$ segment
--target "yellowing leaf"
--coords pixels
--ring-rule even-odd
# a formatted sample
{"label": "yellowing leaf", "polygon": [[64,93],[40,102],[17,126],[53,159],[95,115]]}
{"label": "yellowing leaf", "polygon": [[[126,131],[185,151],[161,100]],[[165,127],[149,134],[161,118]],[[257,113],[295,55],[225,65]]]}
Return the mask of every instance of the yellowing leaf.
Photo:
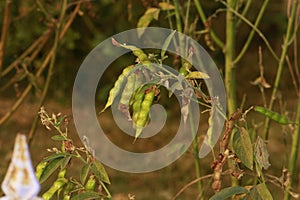
{"label": "yellowing leaf", "polygon": [[209,75],[203,72],[195,71],[191,71],[193,72],[189,72],[189,73],[186,77],[186,78],[193,79],[206,79],[210,78]]}
{"label": "yellowing leaf", "polygon": [[[159,15],[160,11],[160,9],[156,8],[150,8],[148,9],[147,9],[143,16],[139,19],[137,26],[138,28],[147,27],[148,27],[151,22],[153,19],[158,20]],[[138,31],[138,36],[140,37],[144,32],[144,30],[142,29]]]}
{"label": "yellowing leaf", "polygon": [[250,137],[246,129],[242,127],[241,129],[235,132],[233,139],[233,148],[235,152],[243,164],[248,168],[252,170],[253,168],[253,151]]}
{"label": "yellowing leaf", "polygon": [[160,1],[159,6],[162,10],[170,10],[175,9],[175,6],[166,2],[161,2]]}
{"label": "yellowing leaf", "polygon": [[268,169],[271,164],[270,165],[268,158],[269,160],[269,154],[267,150],[267,147],[262,138],[258,136],[255,144],[254,151],[255,156],[257,163],[260,168]]}
{"label": "yellowing leaf", "polygon": [[265,184],[262,183],[255,186],[255,187],[258,193],[261,198],[261,199],[265,200],[263,199],[272,200],[273,200],[272,195],[271,196],[270,192]]}

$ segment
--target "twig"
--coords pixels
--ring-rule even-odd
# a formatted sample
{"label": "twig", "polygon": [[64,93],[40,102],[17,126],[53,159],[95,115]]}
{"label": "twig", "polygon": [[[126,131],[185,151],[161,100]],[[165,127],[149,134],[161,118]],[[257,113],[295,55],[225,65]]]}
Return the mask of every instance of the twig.
{"label": "twig", "polygon": [[[207,20],[207,19],[204,12],[200,2],[199,0],[194,0],[195,5],[197,9],[198,13],[199,14],[203,24],[206,24]],[[217,45],[222,49],[224,48],[225,44],[221,40],[215,33],[212,29],[210,29],[210,33],[212,38]]]}
{"label": "twig", "polygon": [[[36,57],[40,52],[50,37],[49,38],[51,30],[47,30],[48,33],[38,39],[39,42],[38,46],[37,47],[33,45],[32,46],[36,47],[35,51],[33,51],[30,57],[26,57],[26,62],[31,63]],[[0,88],[0,92],[3,91],[13,84],[17,81],[21,81],[22,80],[26,77],[25,74],[20,75],[18,72],[17,72],[14,77],[13,77],[4,85]],[[22,55],[7,68],[12,67],[13,67],[16,68],[19,63],[20,65],[22,59],[23,55]],[[39,40],[40,38],[43,40]],[[14,68],[10,68],[12,69]],[[21,76],[23,77],[20,77]]]}
{"label": "twig", "polygon": [[[196,183],[205,179],[212,178],[213,176],[213,174],[210,174],[203,176],[196,179],[192,181],[187,184],[181,189],[176,193],[176,195],[170,200],[176,200],[176,198],[180,196],[185,190],[194,184],[196,184]],[[227,170],[223,172],[222,175],[227,175],[231,174],[231,170]]]}
{"label": "twig", "polygon": [[19,57],[20,58],[14,59],[16,60],[12,63],[6,68],[2,72],[0,76],[0,78],[5,76],[6,75],[20,63],[20,61],[30,54],[37,46],[41,44],[42,41],[50,35],[51,31],[48,29],[37,39],[31,44],[31,46],[26,49]]}
{"label": "twig", "polygon": [[0,74],[1,74],[3,66],[3,60],[5,52],[5,47],[7,36],[8,28],[9,24],[9,20],[10,10],[11,0],[6,0],[6,2],[4,12],[4,16],[2,28],[2,31],[0,45]]}
{"label": "twig", "polygon": [[[10,110],[6,112],[4,116],[1,118],[0,119],[0,126],[8,120],[21,104],[30,91],[32,87],[32,85],[30,82],[27,87],[25,89],[21,95],[13,105],[10,109]],[[44,70],[48,64],[53,53],[53,49],[51,49],[49,53],[45,59],[43,63],[35,75],[35,77],[39,77]]]}
{"label": "twig", "polygon": [[[65,0],[63,4],[62,12],[60,17],[60,21],[57,28],[56,32],[55,41],[51,51],[51,55],[52,57],[49,69],[48,70],[48,74],[45,85],[40,102],[39,101],[39,106],[40,108],[43,104],[47,94],[48,89],[50,84],[56,57],[56,51],[58,43],[64,36],[66,32],[74,20],[77,13],[78,13],[81,3],[78,3],[64,27],[61,27],[64,17],[67,6],[66,3],[68,2]],[[35,118],[28,136],[28,144],[30,145],[34,136],[35,131],[37,126],[38,118],[38,114]],[[61,32],[59,32],[59,28],[63,28]]]}
{"label": "twig", "polygon": [[298,97],[299,93],[298,95],[298,89],[297,82],[295,76],[295,72],[294,74],[293,68],[290,61],[288,54],[286,57],[286,62],[291,76],[293,85],[295,90],[295,92]]}
{"label": "twig", "polygon": [[[254,29],[253,27],[248,37],[247,36],[247,40],[243,46],[243,48],[233,62],[235,64],[241,60],[241,59],[244,55],[249,47],[254,35],[255,31],[257,28],[261,20],[267,6],[269,2],[269,0],[265,0],[263,4],[260,9],[259,13],[253,26],[256,28]],[[241,16],[243,16],[242,14]]]}
{"label": "twig", "polygon": [[[271,110],[273,109],[274,101],[275,101],[279,86],[283,69],[284,67],[284,63],[291,40],[292,37],[293,39],[294,31],[293,29],[294,27],[295,18],[297,18],[296,13],[298,6],[298,0],[294,0],[292,7],[291,15],[288,21],[288,23],[286,33],[286,37],[284,38],[284,42],[282,47],[282,51],[279,62],[274,85],[272,93],[269,104],[268,109]],[[266,140],[268,139],[268,135],[270,124],[270,118],[266,117],[265,122],[265,124],[263,132],[263,139]]]}
{"label": "twig", "polygon": [[226,2],[218,0],[220,2],[224,5],[232,12],[237,16],[249,26],[254,30],[257,32],[257,33],[262,39],[271,53],[274,58],[278,61],[279,59],[275,52],[272,48],[269,42],[261,31],[253,24],[246,18],[229,6]]}

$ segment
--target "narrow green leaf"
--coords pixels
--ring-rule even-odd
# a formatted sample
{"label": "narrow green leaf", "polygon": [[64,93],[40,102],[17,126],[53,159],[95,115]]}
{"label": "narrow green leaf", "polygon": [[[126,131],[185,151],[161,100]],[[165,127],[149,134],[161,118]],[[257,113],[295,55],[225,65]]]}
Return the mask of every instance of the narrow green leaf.
{"label": "narrow green leaf", "polygon": [[235,152],[245,166],[252,170],[253,170],[253,150],[251,142],[251,139],[246,129],[242,127],[237,131],[235,133],[233,139],[233,148]]}
{"label": "narrow green leaf", "polygon": [[61,164],[63,160],[63,157],[60,157],[56,158],[50,161],[45,168],[42,174],[41,175],[40,179],[40,183],[42,183],[49,178],[50,175],[53,174],[53,173]]}
{"label": "narrow green leaf", "polygon": [[176,30],[172,31],[172,32],[166,39],[161,49],[162,49],[161,52],[161,58],[162,60],[165,56],[166,51],[171,42],[173,38],[175,33],[176,33]]}
{"label": "narrow green leaf", "polygon": [[52,140],[59,141],[63,141],[67,139],[63,136],[61,135],[60,135],[55,135],[51,137]]}
{"label": "narrow green leaf", "polygon": [[91,163],[88,163],[84,165],[81,170],[80,176],[80,180],[83,185],[84,185],[90,169]]}
{"label": "narrow green leaf", "polygon": [[97,199],[101,197],[98,193],[94,192],[83,192],[79,194],[73,197],[72,196],[72,200],[90,200]]}
{"label": "narrow green leaf", "polygon": [[237,194],[248,193],[248,190],[243,187],[239,186],[234,186],[226,188],[223,189],[219,192],[212,196],[209,200],[221,200],[226,199],[232,196]]}
{"label": "narrow green leaf", "polygon": [[97,160],[96,160],[92,163],[91,170],[98,179],[100,181],[110,184],[110,181],[105,169],[103,165]]}
{"label": "narrow green leaf", "polygon": [[62,159],[61,168],[64,169],[69,163],[72,157],[72,155],[68,155]]}
{"label": "narrow green leaf", "polygon": [[61,116],[59,117],[57,122],[54,126],[58,127],[59,126],[60,126],[67,116],[65,115],[63,116]]}
{"label": "narrow green leaf", "polygon": [[69,154],[66,153],[57,153],[53,154],[43,159],[43,163],[44,162],[50,161],[57,158],[62,158],[66,156],[67,155]]}

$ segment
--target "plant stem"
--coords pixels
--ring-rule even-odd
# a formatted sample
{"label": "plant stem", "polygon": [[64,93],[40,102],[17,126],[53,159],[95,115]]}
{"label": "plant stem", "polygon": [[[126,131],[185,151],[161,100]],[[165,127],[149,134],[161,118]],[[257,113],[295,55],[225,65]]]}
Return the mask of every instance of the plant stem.
{"label": "plant stem", "polygon": [[[48,74],[43,92],[42,97],[40,101],[40,106],[38,107],[41,107],[45,99],[48,89],[51,79],[53,69],[55,62],[55,58],[56,50],[58,43],[64,36],[66,32],[69,28],[74,20],[78,12],[81,5],[81,3],[77,4],[74,10],[71,14],[68,20],[64,26],[62,26],[62,25],[67,7],[66,5],[67,1],[65,0],[62,5],[62,9],[63,9],[60,17],[60,21],[56,30],[55,41],[55,42],[49,54],[48,55],[49,59],[52,58],[48,72]],[[34,135],[37,126],[38,118],[38,114],[35,118],[30,131],[29,134],[28,141],[29,139],[28,144],[30,145]],[[58,30],[61,29],[61,31]]]}
{"label": "plant stem", "polygon": [[[252,29],[249,35],[247,40],[243,46],[243,48],[236,58],[235,57],[234,63],[235,63],[239,62],[242,57],[243,57],[246,52],[248,48],[249,47],[254,35],[255,31],[255,29]],[[267,6],[269,2],[269,0],[265,0],[262,6],[258,15],[254,24],[254,27],[257,28],[261,20]]]}
{"label": "plant stem", "polygon": [[[236,22],[234,15],[230,10],[226,10],[226,38],[225,53],[224,51],[225,57],[225,85],[227,97],[227,107],[229,116],[236,111],[237,107],[236,92],[236,73],[235,66],[233,62],[235,55],[235,46],[236,48],[235,40],[236,34],[235,30]],[[236,4],[236,0],[228,0],[228,6],[232,8],[234,8]],[[233,177],[231,179],[232,185],[237,185],[237,179]],[[229,164],[229,168],[233,168],[232,163],[228,162]]]}
{"label": "plant stem", "polygon": [[[298,103],[296,117],[295,123],[295,127],[293,132],[292,147],[290,155],[290,158],[288,167],[291,178],[289,183],[285,190],[284,199],[285,200],[289,200],[290,198],[289,190],[292,186],[292,176],[295,175],[295,171],[296,163],[298,156],[298,152],[300,133],[300,94],[300,90],[299,88],[298,95]],[[300,83],[299,86],[300,88]]]}
{"label": "plant stem", "polygon": [[[234,16],[232,12],[228,10],[226,13],[226,36],[225,57],[225,84],[227,96],[228,109],[229,115],[236,111],[237,106],[236,99],[236,83],[235,70],[235,66],[233,62],[235,55],[235,38],[236,34],[235,29],[235,21]],[[234,7],[236,0],[228,0],[228,4],[230,7]]]}
{"label": "plant stem", "polygon": [[279,59],[276,54],[274,50],[272,48],[269,42],[262,32],[256,27],[246,18],[231,7],[225,2],[223,1],[217,0],[221,3],[225,6],[226,6],[227,10],[229,10],[235,14],[240,19],[248,25],[253,29],[256,31],[256,32],[261,38],[264,42],[274,58],[277,60],[279,60]]}
{"label": "plant stem", "polygon": [[174,0],[175,11],[176,25],[177,31],[182,33],[182,25],[180,17],[179,3],[178,0]]}
{"label": "plant stem", "polygon": [[[202,22],[204,25],[207,21],[207,19],[204,12],[199,0],[194,0],[195,5]],[[212,29],[210,29],[210,33],[213,40],[219,47],[223,49],[224,48],[224,44],[221,40],[215,33]]]}
{"label": "plant stem", "polygon": [[[282,52],[279,60],[277,72],[275,81],[274,86],[269,104],[268,109],[271,110],[273,109],[274,101],[275,101],[279,86],[283,69],[288,49],[291,43],[291,41],[294,35],[294,24],[296,16],[298,4],[298,0],[294,0],[292,7],[291,15],[288,21],[288,23],[287,30],[282,49]],[[270,119],[268,118],[265,119],[265,124],[263,134],[263,139],[266,140],[268,139],[268,134],[270,126]]]}
{"label": "plant stem", "polygon": [[7,36],[9,24],[9,18],[10,10],[11,0],[6,0],[5,8],[4,13],[4,17],[3,21],[1,37],[0,44],[0,74],[1,74],[3,66],[3,61],[5,49],[5,47]]}
{"label": "plant stem", "polygon": [[[293,140],[291,154],[290,153],[289,169],[290,177],[294,177],[296,175],[295,172],[296,162],[298,157],[298,153],[300,133],[300,94],[298,96],[298,105],[296,117],[295,124],[295,128],[293,134]],[[289,200],[290,199],[290,195],[289,190],[292,186],[292,179],[291,179],[288,186],[286,188],[284,194],[284,198],[285,200]]]}
{"label": "plant stem", "polygon": [[[54,67],[56,59],[57,48],[59,40],[60,31],[66,10],[67,1],[65,0],[62,3],[61,13],[60,16],[60,20],[56,26],[54,42],[52,50],[53,50],[53,55],[52,55],[49,67],[45,84],[42,94],[41,99],[40,97],[39,107],[41,107],[42,106],[44,102],[50,85]],[[29,133],[29,146],[31,142],[35,131],[36,129],[39,116],[37,114],[32,125],[31,129]]]}
{"label": "plant stem", "polygon": [[[189,108],[190,110],[189,118],[191,131],[193,138],[194,136],[193,143],[193,150],[195,166],[196,170],[196,174],[197,178],[199,178],[201,177],[200,162],[199,156],[198,143],[197,132],[196,134],[195,126],[194,122],[193,113],[191,109],[192,108]],[[200,194],[201,195],[200,200],[202,200],[204,199],[203,192],[203,188],[202,183],[199,179],[198,185],[198,189]]]}

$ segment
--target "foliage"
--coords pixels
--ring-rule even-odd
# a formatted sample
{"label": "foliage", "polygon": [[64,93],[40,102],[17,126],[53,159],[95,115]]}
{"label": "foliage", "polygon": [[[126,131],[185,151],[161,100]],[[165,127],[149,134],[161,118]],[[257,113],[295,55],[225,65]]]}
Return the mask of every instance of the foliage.
{"label": "foliage", "polygon": [[[57,131],[58,135],[51,136],[51,139],[61,143],[61,148],[53,148],[48,150],[51,154],[43,159],[36,167],[36,175],[42,185],[49,177],[54,176],[54,172],[58,171],[57,179],[53,182],[51,187],[42,195],[43,199],[52,199],[56,194],[58,199],[89,199],[110,198],[111,196],[106,185],[111,183],[103,166],[95,157],[93,149],[89,146],[89,142],[86,138],[84,147],[78,147],[74,145],[72,141],[68,136],[68,130],[67,126],[68,122],[67,118],[59,113],[50,115],[41,107],[39,114],[42,123],[49,131],[53,128]],[[79,165],[71,166],[75,159],[81,162],[81,172],[79,177],[66,177],[67,173],[71,168]]]}
{"label": "foliage", "polygon": [[[282,10],[270,14],[272,7],[271,1],[219,0],[214,1],[186,0],[152,0],[104,1],[46,0],[12,1],[0,1],[3,18],[0,24],[2,28],[0,44],[0,86],[1,98],[8,96],[14,101],[12,105],[0,118],[1,128],[28,98],[32,94],[38,102],[39,107],[43,106],[51,91],[54,98],[62,98],[70,91],[76,70],[86,53],[109,35],[130,28],[152,26],[167,27],[188,35],[197,40],[208,50],[218,63],[225,82],[227,93],[228,113],[222,113],[226,119],[226,126],[219,143],[221,147],[212,150],[211,174],[202,174],[198,152],[198,140],[194,140],[193,149],[197,179],[186,185],[174,196],[174,200],[194,184],[198,184],[198,199],[205,199],[213,192],[211,199],[222,199],[230,197],[242,199],[272,199],[275,195],[269,189],[271,184],[279,188],[286,200],[299,195],[295,191],[297,154],[299,149],[300,99],[300,76],[298,63],[299,29],[299,0],[288,0],[285,6],[277,4]],[[185,99],[186,101],[195,100],[209,112],[207,133],[212,136],[213,130],[212,116],[220,111],[213,106],[212,98],[206,95],[200,88],[199,79],[208,78],[207,74],[195,71],[190,63],[164,51],[155,56],[133,46],[123,45],[113,40],[114,45],[132,50],[135,57],[139,58],[139,63],[132,63],[130,59],[125,60],[129,67],[124,69],[112,89],[103,111],[113,103],[118,93],[121,97],[118,103],[119,108],[133,124],[136,129],[135,140],[140,135],[144,127],[152,121],[149,115],[151,105],[156,101],[160,101],[159,74],[149,77],[152,84],[142,85],[146,73],[151,71],[150,62],[160,66],[168,55],[173,66],[179,73],[175,75],[167,71],[178,84],[170,85],[168,89],[185,93],[186,83],[190,84],[199,96],[195,99]],[[42,197],[49,199],[55,196],[76,199],[110,198],[110,194],[106,186],[110,181],[102,165],[94,157],[87,141],[84,147],[78,147],[73,144],[66,127],[66,118],[58,114],[50,115],[42,108],[39,113],[45,126],[58,132],[51,139],[61,143],[61,148],[50,149],[51,154],[37,166],[37,175],[42,183],[51,177],[58,176]],[[290,149],[288,162],[282,164],[282,177],[268,174],[266,170],[272,168],[269,157],[268,141],[274,136],[270,129],[270,122],[276,122],[282,129],[277,131],[289,133],[281,135],[283,141],[291,137],[292,143],[285,146]],[[261,94],[261,99],[254,97],[249,97],[250,92],[244,90],[241,85],[245,83],[244,76],[253,78],[252,85],[257,86]],[[80,176],[76,178],[67,176],[73,160],[78,160],[82,163]],[[258,49],[258,70],[251,71],[253,62],[248,65],[253,49]],[[296,104],[297,108],[288,110],[284,105],[283,101],[289,102],[289,95],[297,98]],[[33,141],[38,119],[37,115],[29,132],[29,140]],[[254,105],[247,105],[247,98],[242,99],[240,91],[245,92],[249,98],[257,99]],[[291,89],[287,95],[281,95],[281,87],[285,84]],[[202,182],[206,179],[211,182],[211,188],[203,187]],[[232,177],[231,186],[227,187],[226,177]],[[186,116],[189,110],[187,105],[181,112]],[[263,67],[266,62],[273,67]],[[185,82],[179,81],[179,77],[184,77]],[[274,64],[278,69],[274,75]],[[117,65],[123,66],[123,60]],[[138,35],[143,38],[143,31]]]}

